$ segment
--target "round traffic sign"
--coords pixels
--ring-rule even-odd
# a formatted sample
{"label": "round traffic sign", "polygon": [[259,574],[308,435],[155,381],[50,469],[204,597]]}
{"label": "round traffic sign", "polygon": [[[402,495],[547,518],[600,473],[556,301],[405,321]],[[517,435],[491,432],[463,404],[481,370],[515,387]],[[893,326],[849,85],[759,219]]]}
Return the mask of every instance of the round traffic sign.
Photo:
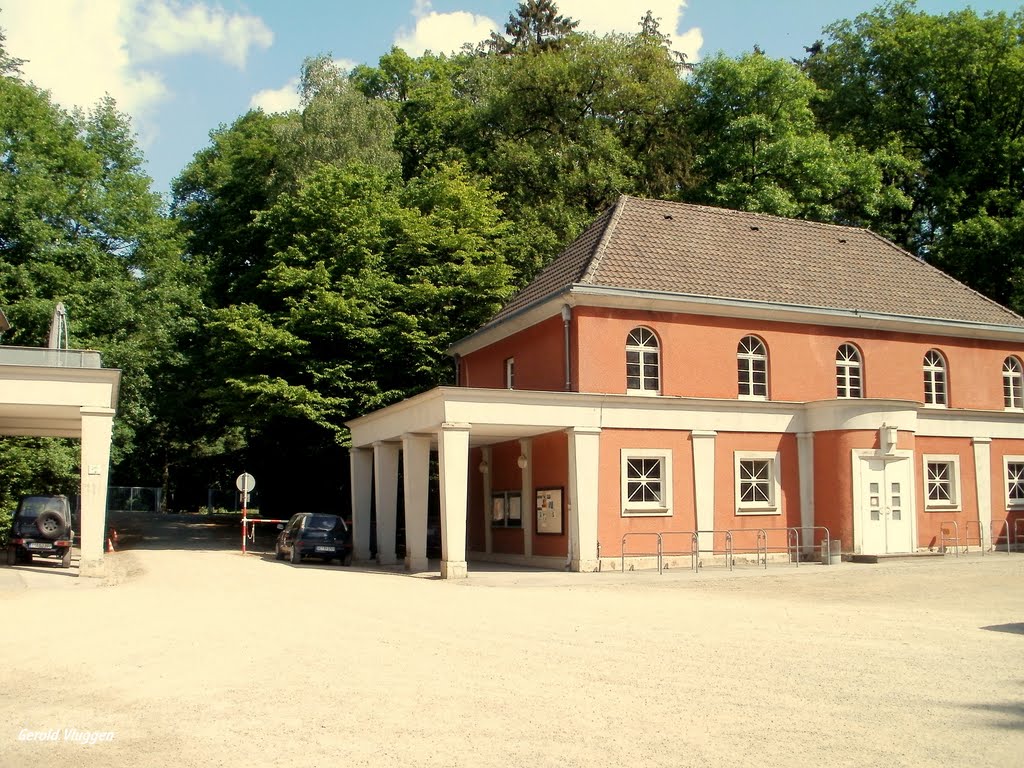
{"label": "round traffic sign", "polygon": [[236,480],[236,486],[240,492],[245,493],[251,492],[255,486],[255,479],[250,473],[242,473]]}

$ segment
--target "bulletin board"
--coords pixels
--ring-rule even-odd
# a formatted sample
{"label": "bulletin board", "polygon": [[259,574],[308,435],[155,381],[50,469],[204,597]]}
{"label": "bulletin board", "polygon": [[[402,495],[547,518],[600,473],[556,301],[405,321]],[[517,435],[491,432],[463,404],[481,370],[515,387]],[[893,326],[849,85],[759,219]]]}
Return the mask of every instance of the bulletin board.
{"label": "bulletin board", "polygon": [[536,489],[536,533],[559,535],[563,533],[564,527],[563,487]]}

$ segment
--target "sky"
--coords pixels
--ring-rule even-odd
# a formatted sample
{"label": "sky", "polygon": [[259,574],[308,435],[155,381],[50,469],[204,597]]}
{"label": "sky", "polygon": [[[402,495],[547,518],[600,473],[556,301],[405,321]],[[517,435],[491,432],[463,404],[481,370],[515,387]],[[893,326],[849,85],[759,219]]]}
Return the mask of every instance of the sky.
{"label": "sky", "polygon": [[[253,107],[272,113],[298,106],[297,77],[305,57],[329,54],[346,68],[358,63],[373,64],[394,45],[418,56],[426,49],[445,53],[487,38],[492,30],[501,30],[519,0],[131,0],[0,0],[0,28],[5,29],[7,54],[26,60],[21,73],[65,107],[88,109],[107,93],[116,99],[119,109],[130,116],[155,191],[168,196],[172,180],[208,142],[210,131],[230,123]],[[650,9],[673,39],[673,47],[693,62],[717,52],[738,56],[758,45],[768,56],[799,58],[831,22],[852,17],[881,3],[873,0],[555,0],[560,12],[580,22],[579,29],[599,33],[636,31],[643,14]],[[980,12],[1018,10],[1022,0],[918,0],[919,9],[932,13],[946,13],[969,6]]]}

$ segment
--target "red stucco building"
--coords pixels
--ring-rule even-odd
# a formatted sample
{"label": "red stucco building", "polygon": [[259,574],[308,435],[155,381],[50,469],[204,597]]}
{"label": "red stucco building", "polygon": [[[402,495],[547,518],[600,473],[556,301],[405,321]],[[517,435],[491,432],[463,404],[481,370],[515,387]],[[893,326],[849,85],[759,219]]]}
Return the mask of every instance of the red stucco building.
{"label": "red stucco building", "polygon": [[886,554],[942,548],[944,529],[978,548],[1005,544],[1024,512],[1024,320],[869,231],[707,207],[622,197],[486,325],[453,347],[458,381],[355,420],[351,427],[353,507],[357,556],[369,557],[371,502],[380,542],[394,540],[398,492],[404,493],[408,566],[425,569],[428,471],[435,450],[441,479],[442,575],[462,577],[473,559],[496,559],[586,570],[617,565],[625,534],[678,533],[672,548],[687,548],[693,531],[705,556],[722,552],[727,535],[738,549],[751,549],[759,537],[778,550],[795,538],[807,553],[822,541],[824,527],[848,554]]}

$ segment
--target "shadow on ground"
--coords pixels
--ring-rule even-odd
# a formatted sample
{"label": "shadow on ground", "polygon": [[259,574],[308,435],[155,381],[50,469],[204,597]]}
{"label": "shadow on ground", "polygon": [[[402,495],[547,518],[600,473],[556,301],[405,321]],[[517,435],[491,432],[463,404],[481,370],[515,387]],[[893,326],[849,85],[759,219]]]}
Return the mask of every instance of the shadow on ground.
{"label": "shadow on ground", "polygon": [[[128,512],[108,512],[107,527],[117,532],[115,549],[229,550],[241,550],[241,517],[235,515],[163,514]],[[274,541],[278,532],[275,525],[257,525],[253,541],[247,541],[247,548],[257,551],[268,551],[273,549]]]}

